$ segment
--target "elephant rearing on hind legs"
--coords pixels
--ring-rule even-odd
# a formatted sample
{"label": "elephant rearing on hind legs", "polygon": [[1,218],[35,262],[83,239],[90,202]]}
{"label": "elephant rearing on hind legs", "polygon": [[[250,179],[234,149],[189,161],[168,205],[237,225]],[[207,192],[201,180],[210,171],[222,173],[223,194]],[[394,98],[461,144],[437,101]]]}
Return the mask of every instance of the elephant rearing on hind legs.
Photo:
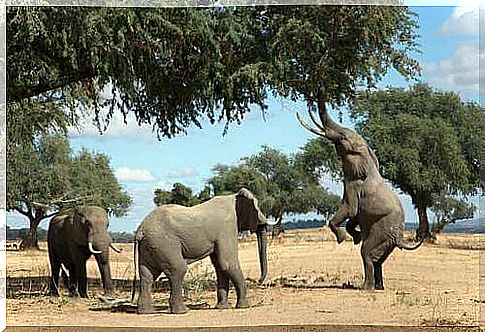
{"label": "elephant rearing on hind legs", "polygon": [[[322,88],[318,94],[318,111],[320,122],[315,118],[310,109],[308,113],[316,128],[311,127],[302,121],[301,116],[297,114],[298,119],[302,126],[313,133],[332,142],[342,161],[344,186],[343,205],[338,211],[330,222],[330,227],[336,236],[339,243],[345,240],[346,232],[338,226],[347,220],[347,230],[356,244],[362,241],[361,252],[364,268],[364,289],[383,289],[382,264],[395,248],[413,250],[420,246],[424,238],[413,248],[403,243],[404,221],[404,211],[398,198],[384,182],[379,172],[379,167],[377,157],[360,135],[335,123],[328,115],[325,105],[325,92]],[[355,231],[356,224],[360,227],[361,231]]]}
{"label": "elephant rearing on hind legs", "polygon": [[171,313],[184,313],[188,310],[183,301],[182,294],[182,282],[187,269],[187,264],[197,261],[209,256],[215,268],[217,280],[217,308],[222,309],[229,307],[228,300],[229,282],[233,282],[237,295],[236,308],[245,308],[250,305],[246,297],[246,287],[238,257],[238,231],[249,230],[257,233],[261,274],[259,282],[264,281],[267,271],[266,242],[266,219],[259,209],[257,200],[249,190],[243,188],[237,194],[222,196],[217,196],[201,204],[191,207],[170,204],[157,207],[143,220],[136,233],[135,252],[138,252],[138,268],[141,281],[141,288],[138,300],[138,313],[149,313],[154,312],[151,296],[151,285],[163,271],[168,278],[170,285],[170,295],[169,304]]}

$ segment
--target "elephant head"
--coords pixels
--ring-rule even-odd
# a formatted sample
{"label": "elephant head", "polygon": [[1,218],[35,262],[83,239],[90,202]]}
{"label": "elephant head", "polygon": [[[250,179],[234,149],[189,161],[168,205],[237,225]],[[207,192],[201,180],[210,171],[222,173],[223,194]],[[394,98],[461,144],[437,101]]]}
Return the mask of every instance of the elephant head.
{"label": "elephant head", "polygon": [[112,244],[108,231],[109,222],[107,213],[103,208],[95,206],[81,206],[75,208],[71,211],[70,222],[71,232],[73,239],[77,246],[82,247],[87,247],[90,253],[94,255],[98,265],[105,290],[109,292],[113,289],[110,270],[109,259],[109,247],[117,252],[121,251]]}
{"label": "elephant head", "polygon": [[342,158],[343,166],[344,178],[351,180],[356,180],[369,177],[376,177],[380,179],[378,159],[373,151],[369,147],[365,139],[353,131],[343,127],[334,122],[329,116],[326,110],[324,92],[319,93],[318,108],[318,112],[320,119],[320,123],[316,120],[309,107],[308,113],[313,123],[317,129],[311,127],[303,121],[297,112],[297,119],[303,127],[313,133],[319,136],[329,140],[334,144],[337,154]]}
{"label": "elephant head", "polygon": [[245,188],[239,190],[236,196],[236,212],[238,228],[239,231],[243,231],[248,230],[252,233],[256,232],[258,241],[258,249],[261,273],[260,277],[258,281],[259,283],[263,282],[267,274],[267,243],[266,239],[267,227],[267,222],[266,218],[259,208],[257,200],[251,192]]}

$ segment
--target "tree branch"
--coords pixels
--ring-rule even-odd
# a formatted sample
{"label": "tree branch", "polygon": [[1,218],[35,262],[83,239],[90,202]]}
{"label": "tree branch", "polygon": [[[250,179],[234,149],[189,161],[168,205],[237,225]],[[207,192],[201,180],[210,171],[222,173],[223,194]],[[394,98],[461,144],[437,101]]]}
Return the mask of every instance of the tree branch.
{"label": "tree branch", "polygon": [[40,95],[46,92],[64,87],[73,83],[82,81],[88,79],[90,79],[96,76],[95,70],[89,67],[84,69],[84,71],[78,72],[60,77],[54,82],[45,82],[30,86],[26,86],[19,84],[12,87],[7,93],[7,102],[18,102],[24,99]]}

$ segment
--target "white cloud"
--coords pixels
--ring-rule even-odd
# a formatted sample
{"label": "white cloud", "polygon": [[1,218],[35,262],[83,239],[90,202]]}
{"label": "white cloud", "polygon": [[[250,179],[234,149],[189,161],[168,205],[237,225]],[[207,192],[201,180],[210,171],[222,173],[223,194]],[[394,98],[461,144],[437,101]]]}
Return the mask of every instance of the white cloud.
{"label": "white cloud", "polygon": [[197,170],[190,166],[180,169],[174,170],[172,170],[168,173],[168,177],[171,178],[188,178],[197,177],[199,174]]}
{"label": "white cloud", "polygon": [[[81,118],[79,128],[70,127],[69,132],[69,136],[73,138],[79,137],[102,138],[133,138],[151,140],[156,140],[156,134],[152,132],[152,127],[146,124],[139,126],[134,113],[128,113],[126,120],[126,124],[121,111],[115,111],[105,131],[101,134],[96,126],[93,124],[94,114],[88,114]],[[103,111],[99,118],[104,119],[106,113]]]}
{"label": "white cloud", "polygon": [[158,180],[151,172],[145,169],[137,168],[123,167],[119,167],[121,168],[116,169],[116,176],[119,180],[129,182],[154,182]]}
{"label": "white cloud", "polygon": [[[466,43],[456,47],[451,58],[443,59],[437,62],[429,63],[424,65],[424,71],[429,77],[432,83],[440,88],[448,90],[452,90],[468,96],[473,93],[472,98],[476,98],[479,89],[479,57],[483,62],[485,55],[484,51],[479,51],[479,44]],[[485,75],[482,70],[481,75]]]}
{"label": "white cloud", "polygon": [[485,1],[468,0],[466,1],[461,1],[457,7],[454,10],[450,18],[445,21],[440,30],[441,33],[449,35],[478,35],[479,29],[479,7],[485,3]]}

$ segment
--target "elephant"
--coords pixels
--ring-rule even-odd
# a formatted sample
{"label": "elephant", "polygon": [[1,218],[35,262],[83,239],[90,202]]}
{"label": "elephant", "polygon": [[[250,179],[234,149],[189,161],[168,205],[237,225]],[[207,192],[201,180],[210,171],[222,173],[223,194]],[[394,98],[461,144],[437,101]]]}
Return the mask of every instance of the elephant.
{"label": "elephant", "polygon": [[59,296],[59,273],[61,273],[65,284],[68,284],[70,295],[87,299],[87,283],[86,262],[93,254],[99,269],[105,294],[112,294],[113,290],[109,260],[109,247],[117,252],[121,250],[112,245],[108,230],[109,225],[107,212],[103,208],[96,206],[81,206],[60,212],[50,220],[47,237],[49,258],[51,270],[50,295]]}
{"label": "elephant", "polygon": [[[228,300],[229,280],[235,286],[237,297],[236,308],[249,308],[249,302],[246,296],[246,286],[238,258],[238,231],[248,230],[257,234],[260,269],[259,283],[264,282],[267,272],[267,259],[266,248],[267,220],[258,207],[258,201],[249,190],[242,188],[237,194],[216,196],[200,204],[190,207],[173,204],[159,206],[144,218],[137,230],[135,240],[134,255],[138,254],[138,268],[140,280],[140,292],[137,303],[137,312],[141,314],[154,312],[151,296],[152,284],[162,272],[168,277],[170,288],[169,308],[171,313],[178,314],[186,313],[188,310],[182,299],[182,283],[188,264],[209,256],[215,269],[217,281],[217,301],[216,308],[221,309],[229,308]],[[135,287],[133,287],[132,302],[135,295]]]}
{"label": "elephant", "polygon": [[[316,129],[303,121],[299,113],[297,113],[297,119],[304,128],[317,135],[332,142],[336,148],[336,152],[342,161],[344,191],[342,205],[330,222],[329,226],[340,244],[346,237],[346,232],[338,226],[347,221],[346,230],[353,238],[356,244],[362,241],[361,252],[364,268],[364,289],[383,289],[382,264],[396,247],[409,250],[417,249],[423,242],[423,237],[414,247],[403,243],[404,221],[404,210],[397,196],[383,180],[379,172],[379,163],[376,155],[363,137],[351,130],[340,126],[331,119],[327,112],[325,104],[326,99],[325,90],[321,89],[318,93],[317,106],[320,122],[315,117],[309,107],[308,114]],[[355,229],[358,224],[360,231]]]}

